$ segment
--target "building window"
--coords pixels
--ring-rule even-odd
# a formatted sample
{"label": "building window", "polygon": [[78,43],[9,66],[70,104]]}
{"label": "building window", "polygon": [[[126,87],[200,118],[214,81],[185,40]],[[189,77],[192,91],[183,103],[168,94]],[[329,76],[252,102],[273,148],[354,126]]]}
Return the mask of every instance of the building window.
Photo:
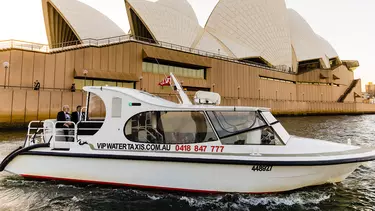
{"label": "building window", "polygon": [[135,87],[135,83],[133,82],[112,81],[99,80],[97,80],[85,79],[87,80],[81,79],[74,79],[74,82],[77,90],[83,90],[81,89],[85,86],[115,86],[119,87],[130,88],[134,89]]}
{"label": "building window", "polygon": [[190,144],[207,142],[216,141],[217,139],[203,112],[175,112],[159,111],[151,112],[152,111],[138,114],[132,117],[126,124],[124,128],[124,132],[127,139],[134,142],[163,144]]}
{"label": "building window", "polygon": [[168,65],[158,64],[147,62],[143,62],[143,72],[148,72],[158,74],[162,74],[167,75],[171,72],[176,76],[186,77],[190,78],[205,79],[205,69],[203,68],[199,69],[195,69],[182,67],[172,66]]}

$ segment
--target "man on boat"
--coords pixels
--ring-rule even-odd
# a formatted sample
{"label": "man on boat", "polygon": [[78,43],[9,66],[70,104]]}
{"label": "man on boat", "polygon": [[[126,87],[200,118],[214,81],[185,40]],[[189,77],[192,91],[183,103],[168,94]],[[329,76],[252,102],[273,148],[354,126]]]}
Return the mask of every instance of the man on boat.
{"label": "man on boat", "polygon": [[64,105],[62,108],[62,111],[58,112],[57,117],[57,121],[60,122],[66,122],[64,123],[57,123],[56,126],[58,128],[63,128],[63,130],[66,142],[67,141],[69,141],[69,136],[68,138],[69,132],[69,128],[72,128],[73,126],[74,125],[70,122],[67,121],[71,121],[71,117],[69,112],[70,110],[69,106],[68,105]]}
{"label": "man on boat", "polygon": [[81,117],[82,119],[82,107],[83,106],[79,105],[76,107],[76,111],[74,112],[72,112],[71,119],[75,124],[76,122],[76,124],[82,120]]}

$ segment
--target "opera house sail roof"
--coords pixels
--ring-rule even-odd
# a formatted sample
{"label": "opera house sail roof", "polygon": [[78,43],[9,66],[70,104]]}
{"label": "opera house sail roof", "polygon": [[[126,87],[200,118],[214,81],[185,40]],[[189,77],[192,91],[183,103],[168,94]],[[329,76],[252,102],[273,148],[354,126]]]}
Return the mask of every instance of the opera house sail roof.
{"label": "opera house sail roof", "polygon": [[259,58],[274,66],[285,65],[292,68],[292,54],[291,39],[288,24],[288,16],[286,6],[284,0],[249,0],[245,1],[239,0],[220,0],[211,15],[206,25],[206,30],[222,41],[235,56],[240,59],[255,58]]}
{"label": "opera house sail roof", "polygon": [[68,46],[86,44],[85,40],[97,40],[123,36],[124,40],[118,39],[117,43],[129,39],[135,39],[155,44],[165,43],[177,46],[181,49],[190,49],[199,50],[226,57],[232,60],[249,63],[255,63],[264,67],[269,67],[288,72],[296,72],[312,64],[323,69],[329,69],[338,64],[343,64],[336,51],[329,42],[315,32],[304,18],[292,9],[287,9],[284,0],[220,0],[212,10],[204,27],[200,26],[193,8],[187,0],[123,0],[123,11],[125,20],[131,28],[127,33],[109,18],[97,10],[88,5],[77,0],[40,0],[43,8],[45,26],[50,50]]}
{"label": "opera house sail roof", "polygon": [[324,68],[330,68],[330,64],[329,60],[338,56],[336,52],[330,44],[323,38],[315,33],[311,27],[302,16],[292,9],[288,9],[289,14],[290,28],[292,40],[292,44],[295,50],[298,61],[307,61],[316,59],[320,60]]}
{"label": "opera house sail roof", "polygon": [[42,0],[43,9],[48,41],[51,47],[54,44],[81,41],[88,38],[97,39],[125,35],[124,31],[106,16],[88,5],[76,0]]}
{"label": "opera house sail roof", "polygon": [[[149,31],[153,39],[188,47],[192,45],[197,35],[201,29],[194,11],[190,4],[185,0],[161,0],[153,2],[145,0],[126,0],[127,7],[131,27],[133,31],[136,31],[137,24],[143,24]],[[137,34],[140,36],[143,34]]]}

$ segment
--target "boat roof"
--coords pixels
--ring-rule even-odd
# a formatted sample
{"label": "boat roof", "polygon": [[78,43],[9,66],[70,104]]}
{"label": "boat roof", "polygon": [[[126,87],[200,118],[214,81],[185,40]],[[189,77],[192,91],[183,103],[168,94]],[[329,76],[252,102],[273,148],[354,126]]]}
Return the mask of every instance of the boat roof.
{"label": "boat roof", "polygon": [[199,105],[179,104],[162,98],[144,91],[134,89],[118,87],[106,86],[87,86],[83,88],[86,92],[91,92],[100,96],[99,91],[105,90],[107,91],[121,93],[128,96],[132,97],[144,103],[145,103],[161,107],[178,109],[189,110],[214,110],[247,111],[269,111],[269,108],[255,107],[233,106],[226,106],[204,105]]}

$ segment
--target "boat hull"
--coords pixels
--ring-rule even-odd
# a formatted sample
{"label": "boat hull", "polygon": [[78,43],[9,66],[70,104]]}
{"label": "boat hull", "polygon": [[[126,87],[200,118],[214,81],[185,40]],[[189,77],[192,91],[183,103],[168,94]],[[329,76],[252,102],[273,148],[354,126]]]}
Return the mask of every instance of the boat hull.
{"label": "boat hull", "polygon": [[6,166],[5,170],[11,173],[19,175],[26,178],[59,180],[114,185],[120,185],[134,187],[196,192],[208,192],[215,193],[219,192],[256,193],[267,193],[287,191],[304,187],[339,182],[343,180],[353,172],[361,163],[352,163],[332,165],[314,166],[264,166],[224,164],[152,161],[122,159],[96,158],[86,158],[32,155],[19,155]]}

